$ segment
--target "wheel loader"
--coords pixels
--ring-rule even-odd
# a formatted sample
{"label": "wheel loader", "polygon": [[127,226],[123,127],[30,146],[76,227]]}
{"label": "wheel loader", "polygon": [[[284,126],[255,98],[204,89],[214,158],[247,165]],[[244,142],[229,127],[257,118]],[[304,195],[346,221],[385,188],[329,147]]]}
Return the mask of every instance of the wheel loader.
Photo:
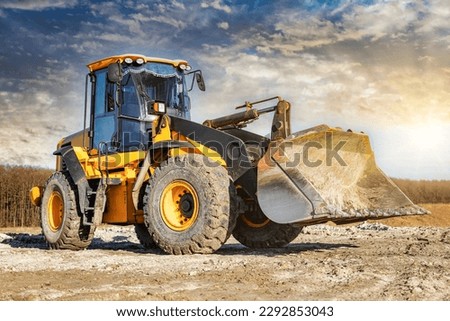
{"label": "wheel loader", "polygon": [[[237,106],[237,111],[226,116],[197,123],[190,120],[190,92],[196,83],[200,90],[205,91],[205,83],[201,70],[192,70],[187,61],[155,58],[134,54],[123,54],[102,59],[89,64],[85,90],[84,129],[60,140],[56,149],[56,170],[44,186],[34,186],[30,192],[32,204],[40,206],[42,230],[50,248],[78,250],[88,247],[93,238],[95,230],[100,224],[133,225],[139,241],[145,248],[158,247],[170,254],[212,253],[219,249],[232,234],[243,245],[253,248],[269,248],[286,246],[298,236],[304,226],[328,222],[345,223],[401,215],[424,214],[425,210],[413,204],[376,165],[368,135],[322,125],[292,133],[290,121],[291,104],[278,96]],[[266,113],[274,113],[269,135],[263,136],[242,129]]]}

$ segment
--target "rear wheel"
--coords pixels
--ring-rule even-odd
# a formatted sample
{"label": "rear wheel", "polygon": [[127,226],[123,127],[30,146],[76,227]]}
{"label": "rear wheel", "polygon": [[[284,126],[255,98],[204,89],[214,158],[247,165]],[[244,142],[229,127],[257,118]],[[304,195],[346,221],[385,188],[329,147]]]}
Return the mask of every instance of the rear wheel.
{"label": "rear wheel", "polygon": [[149,182],[144,199],[144,210],[146,223],[149,232],[156,244],[167,253],[176,254],[212,253],[224,244],[235,224],[235,220],[230,213],[231,200],[229,192],[230,184],[228,174],[225,168],[211,163],[204,155],[190,154],[180,157],[170,158],[156,170]]}
{"label": "rear wheel", "polygon": [[66,249],[77,250],[84,249],[90,245],[94,235],[95,226],[82,226],[81,215],[77,209],[77,202],[75,194],[75,185],[71,183],[70,177],[64,172],[55,172],[49,179],[45,188],[42,199],[41,212],[41,224],[43,233],[51,249]]}
{"label": "rear wheel", "polygon": [[302,229],[302,227],[294,224],[279,224],[274,222],[267,218],[258,206],[254,211],[249,211],[242,214],[238,217],[235,228],[232,234],[241,244],[251,248],[277,248],[286,246],[298,236]]}
{"label": "rear wheel", "polygon": [[135,224],[134,226],[136,235],[141,245],[146,249],[152,249],[156,247],[156,245],[147,228],[144,224]]}

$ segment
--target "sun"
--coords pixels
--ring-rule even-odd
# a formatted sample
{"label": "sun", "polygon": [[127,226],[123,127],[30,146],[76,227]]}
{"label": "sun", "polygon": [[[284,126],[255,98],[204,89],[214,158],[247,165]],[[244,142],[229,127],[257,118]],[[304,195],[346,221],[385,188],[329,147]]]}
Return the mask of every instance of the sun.
{"label": "sun", "polygon": [[385,170],[389,176],[398,178],[421,179],[450,179],[450,123],[436,120],[431,121],[422,121],[421,123],[413,122],[386,128],[380,131],[381,135],[373,135],[373,146],[377,162],[381,169]]}
{"label": "sun", "polygon": [[439,154],[444,148],[444,150],[448,148],[448,140],[450,132],[450,125],[445,126],[444,124],[434,123],[429,123],[416,126],[411,129],[409,136],[409,144],[414,147],[415,150],[420,153],[433,154]]}
{"label": "sun", "polygon": [[417,125],[411,125],[402,133],[403,141],[398,148],[397,153],[402,160],[400,163],[401,170],[408,173],[406,177],[411,177],[425,179],[450,179],[450,146],[449,142],[450,134],[450,124],[436,121],[434,122],[424,123]]}

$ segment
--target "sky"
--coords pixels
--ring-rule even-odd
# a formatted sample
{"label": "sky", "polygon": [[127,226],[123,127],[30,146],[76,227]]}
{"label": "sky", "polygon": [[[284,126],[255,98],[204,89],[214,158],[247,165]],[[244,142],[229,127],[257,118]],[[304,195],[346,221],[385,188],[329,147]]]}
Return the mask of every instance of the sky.
{"label": "sky", "polygon": [[[81,129],[83,125],[84,86],[88,63],[107,56],[125,53],[137,53],[151,56],[188,60],[193,67],[202,69],[207,88],[206,92],[192,91],[192,119],[197,122],[235,112],[234,107],[245,102],[279,95],[292,103],[292,130],[297,131],[324,123],[334,127],[349,128],[369,134],[378,166],[390,177],[416,179],[450,179],[450,4],[448,0],[399,1],[377,0],[323,0],[237,1],[217,0],[188,1],[176,0],[167,1],[5,0],[0,1],[0,163],[53,168],[55,160],[52,154],[59,139]],[[271,118],[263,117],[250,128],[261,134],[269,133]]]}

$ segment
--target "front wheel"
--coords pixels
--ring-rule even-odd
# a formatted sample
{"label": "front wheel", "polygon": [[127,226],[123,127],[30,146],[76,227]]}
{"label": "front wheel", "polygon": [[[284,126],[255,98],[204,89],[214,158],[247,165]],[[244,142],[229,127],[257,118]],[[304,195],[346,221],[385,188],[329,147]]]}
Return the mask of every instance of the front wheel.
{"label": "front wheel", "polygon": [[213,253],[224,244],[235,224],[235,220],[230,213],[230,195],[229,191],[230,185],[228,174],[225,168],[212,163],[205,156],[196,154],[190,154],[180,157],[170,158],[157,169],[149,181],[144,198],[144,211],[146,224],[149,232],[156,244],[167,253],[176,254]]}
{"label": "front wheel", "polygon": [[75,192],[76,186],[72,182],[69,176],[64,172],[55,172],[48,180],[42,197],[41,214],[41,224],[43,233],[51,249],[66,249],[77,250],[84,249],[90,245],[94,235],[95,226],[83,226],[81,214],[78,213]]}

